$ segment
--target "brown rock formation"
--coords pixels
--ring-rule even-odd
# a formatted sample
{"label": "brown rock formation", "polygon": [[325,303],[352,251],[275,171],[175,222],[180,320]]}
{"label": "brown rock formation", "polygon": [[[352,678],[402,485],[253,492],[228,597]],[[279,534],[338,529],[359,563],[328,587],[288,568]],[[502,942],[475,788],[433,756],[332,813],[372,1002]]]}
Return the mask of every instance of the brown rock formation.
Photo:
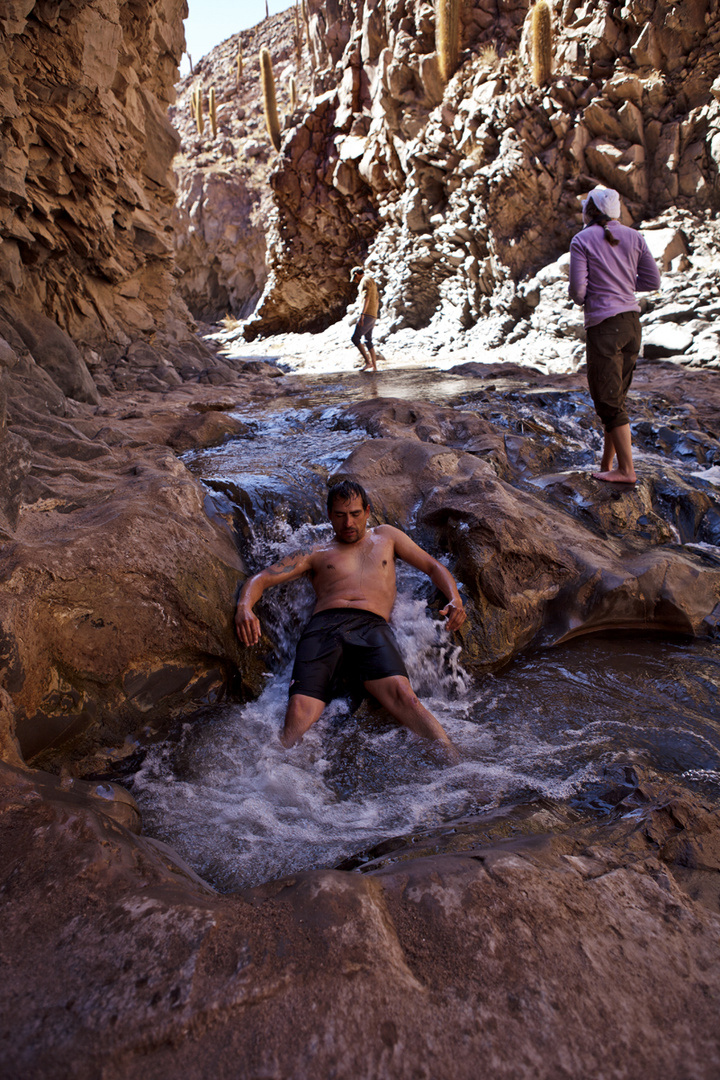
{"label": "brown rock formation", "polygon": [[239,650],[232,623],[232,599],[244,572],[234,541],[231,514],[224,516],[176,456],[179,451],[217,443],[245,427],[226,413],[249,396],[274,394],[277,381],[248,372],[229,397],[195,384],[158,398],[155,393],[113,396],[102,409],[72,402],[46,377],[54,416],[40,398],[36,377],[27,380],[30,392],[20,395],[23,375],[16,375],[8,426],[0,434],[4,476],[0,512],[0,653],[3,663],[2,684],[14,701],[13,729],[24,759],[39,764],[46,754],[85,758],[84,769],[92,773],[95,753],[102,771],[105,753],[131,753],[134,734],[149,721],[155,725],[221,698],[231,684],[238,693],[256,693],[261,683],[256,661]]}
{"label": "brown rock formation", "polygon": [[700,804],[643,784],[629,792],[613,820],[581,825],[559,810],[509,811],[462,824],[439,854],[413,859],[417,847],[396,852],[364,875],[329,870],[307,873],[224,898],[207,889],[164,845],[132,834],[97,807],[74,805],[70,793],[48,791],[31,775],[2,765],[0,879],[3,899],[1,1063],[8,1074],[46,1080],[64,1076],[126,1078],[142,1074],[157,1078],[257,1075],[289,1076],[486,1078],[581,1076],[712,1079],[720,1067],[718,1032],[718,820]]}
{"label": "brown rock formation", "polygon": [[[221,898],[162,844],[140,835],[137,808],[120,787],[85,779],[133,755],[136,733],[218,700],[228,685],[249,696],[262,686],[263,661],[240,652],[231,625],[232,595],[245,572],[233,539],[232,507],[211,499],[176,454],[245,431],[230,413],[250,397],[284,393],[263,364],[237,375],[189,336],[186,309],[173,295],[170,161],[176,142],[165,118],[181,42],[182,0],[6,1],[0,10],[0,141],[0,543],[0,724],[1,1070],[21,1077],[327,1076],[520,1076],[716,1077],[720,1063],[717,1029],[718,817],[693,799],[634,783],[612,819],[583,825],[559,809],[519,810],[465,824],[448,844],[427,836],[420,861],[400,849],[365,876],[326,869]],[[361,22],[348,3],[309,1],[315,103],[286,126],[282,164],[271,181],[280,215],[258,328],[331,318],[348,300],[345,264],[371,245],[394,321],[420,325],[443,303],[470,325],[492,292],[505,313],[528,313],[512,279],[561,243],[568,229],[557,185],[569,175],[579,190],[611,164],[641,200],[684,201],[688,211],[715,207],[716,106],[705,93],[716,62],[699,39],[703,18],[715,47],[716,0],[670,11],[634,2],[622,10],[566,4],[556,67],[573,75],[552,100],[525,94],[511,57],[467,56],[441,102],[430,5],[365,6]],[[650,486],[583,508],[593,527],[582,532],[570,515],[582,482],[545,476],[544,494],[519,488],[547,462],[477,413],[386,402],[357,410],[374,435],[351,463],[366,471],[389,517],[400,522],[422,496],[420,527],[448,542],[461,562],[476,616],[467,651],[481,664],[501,660],[544,628],[552,639],[600,625],[652,624],[698,632],[712,623],[718,573],[691,552],[670,552]],[[252,184],[226,168],[242,120],[218,82],[219,132],[231,150],[207,150],[210,173],[184,187],[181,211],[203,232],[187,242],[186,296],[212,295],[204,314],[252,303],[263,285],[264,208],[250,210]],[[519,43],[526,4],[484,2],[465,14],[465,50],[498,38]],[[641,68],[616,88],[618,130],[603,103],[613,63],[630,55]],[[240,272],[235,258],[242,237],[225,235],[225,218],[240,201],[254,235]],[[705,494],[676,523],[694,537],[716,511]],[[699,447],[717,411],[710,394],[694,406]],[[637,545],[607,538],[622,518]],[[644,147],[663,147],[653,168],[641,162]],[[196,270],[220,233],[207,277]],[[675,437],[648,424],[647,441]],[[61,775],[27,769],[26,759]]]}
{"label": "brown rock formation", "polygon": [[[269,179],[278,159],[265,129],[258,59],[260,49],[265,46],[271,51],[282,125],[289,128],[297,123],[310,98],[312,56],[305,42],[299,64],[294,39],[295,28],[294,11],[271,17],[252,29],[233,36],[196,64],[193,73],[179,83],[177,102],[170,108],[170,117],[182,139],[181,147],[173,163],[178,186],[173,219],[179,277],[178,290],[196,317],[212,322],[228,314],[244,317],[252,313],[267,282],[267,231],[274,204]],[[215,137],[207,123],[200,133],[191,112],[192,92],[200,92],[205,108],[210,89],[215,90],[219,128]],[[293,114],[290,99],[290,79],[294,77],[299,101]],[[237,75],[237,55],[242,51],[242,77]]]}
{"label": "brown rock formation", "polygon": [[0,11],[0,98],[4,119],[0,145],[0,277],[2,291],[0,331],[17,353],[19,342],[56,380],[65,393],[80,400],[97,400],[97,387],[128,386],[128,371],[166,387],[213,365],[212,354],[191,338],[189,313],[175,293],[171,214],[175,184],[170,165],[180,141],[166,118],[184,42],[182,22],[186,0],[148,0],[135,4],[65,2],[52,5],[15,0]]}
{"label": "brown rock formation", "polygon": [[[516,283],[564,251],[580,222],[578,197],[598,181],[619,188],[635,221],[648,220],[676,205],[695,217],[720,208],[720,106],[718,102],[720,15],[717,0],[699,0],[670,13],[668,5],[633,2],[610,11],[605,3],[553,4],[553,73],[545,88],[530,85],[526,0],[498,6],[493,0],[463,10],[463,49],[459,70],[444,89],[439,76],[432,9],[417,0],[392,13],[376,5],[343,5],[308,0],[318,67],[313,78],[314,98],[302,116],[288,117],[282,154],[271,175],[275,209],[260,212],[270,228],[265,291],[246,330],[247,337],[301,327],[314,330],[339,317],[352,297],[346,271],[365,254],[381,286],[388,330],[425,326],[437,315],[466,330],[491,313],[516,324],[530,312]],[[263,273],[254,268],[252,291],[225,284],[244,254],[242,240],[223,229],[232,205],[229,196],[221,205],[210,192],[218,169],[240,184],[238,166],[217,151],[212,164],[190,153],[191,140],[184,139],[185,189],[209,186],[204,249],[194,239],[201,225],[180,224],[179,248],[204,252],[204,262],[217,265],[217,289],[236,316],[246,317]],[[287,13],[284,39],[275,23],[277,57],[286,59],[292,15]],[[255,224],[247,247],[259,256]],[[214,67],[226,62],[218,50],[207,59]],[[267,174],[264,167],[252,183],[261,191]]]}

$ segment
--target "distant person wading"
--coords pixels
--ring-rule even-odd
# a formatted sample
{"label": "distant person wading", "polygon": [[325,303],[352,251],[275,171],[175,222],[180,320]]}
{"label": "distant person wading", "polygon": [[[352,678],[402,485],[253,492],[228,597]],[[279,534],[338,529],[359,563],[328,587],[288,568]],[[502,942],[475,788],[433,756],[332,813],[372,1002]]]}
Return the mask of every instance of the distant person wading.
{"label": "distant person wading", "polygon": [[351,340],[361,353],[364,363],[361,370],[377,372],[377,357],[373,344],[372,335],[379,311],[379,295],[377,285],[372,277],[364,273],[362,267],[353,267],[350,275],[351,281],[355,284],[359,283],[359,290],[358,297],[361,308],[361,313],[357,323]]}
{"label": "distant person wading", "polygon": [[636,479],[632,456],[631,435],[626,400],[641,345],[640,308],[635,295],[636,291],[652,291],[660,286],[660,272],[640,232],[620,224],[621,204],[618,192],[597,186],[582,203],[584,227],[571,241],[569,297],[584,308],[588,384],[596,412],[604,425],[604,444],[600,470],[592,475],[598,480],[619,483],[634,483]]}

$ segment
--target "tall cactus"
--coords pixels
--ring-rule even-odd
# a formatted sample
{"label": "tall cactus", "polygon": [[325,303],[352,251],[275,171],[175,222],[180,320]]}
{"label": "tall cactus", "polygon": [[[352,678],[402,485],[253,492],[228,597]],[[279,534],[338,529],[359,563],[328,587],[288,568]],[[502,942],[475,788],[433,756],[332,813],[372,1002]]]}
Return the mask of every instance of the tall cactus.
{"label": "tall cactus", "polygon": [[294,76],[291,76],[289,81],[290,107],[291,111],[294,112],[297,106],[297,96],[296,81]]}
{"label": "tall cactus", "polygon": [[547,82],[551,74],[552,60],[552,27],[550,7],[546,0],[537,0],[532,13],[531,29],[532,49],[532,78],[536,86],[541,87]]}
{"label": "tall cactus", "polygon": [[280,128],[278,115],[275,85],[270,54],[267,48],[263,47],[260,52],[260,66],[264,108],[267,131],[275,150],[279,151],[281,143]]}
{"label": "tall cactus", "polygon": [[211,86],[209,93],[209,116],[213,138],[217,137],[217,124],[216,97],[215,88]]}
{"label": "tall cactus", "polygon": [[298,73],[301,69],[302,63],[303,33],[300,17],[300,7],[299,0],[295,0],[295,41],[297,64]]}
{"label": "tall cactus", "polygon": [[460,44],[460,0],[436,0],[436,48],[438,55],[441,75],[444,82],[448,82],[456,70],[459,62]]}
{"label": "tall cactus", "polygon": [[198,134],[202,135],[204,128],[204,123],[202,101],[202,88],[197,84],[192,90],[191,101],[191,111],[196,123]]}

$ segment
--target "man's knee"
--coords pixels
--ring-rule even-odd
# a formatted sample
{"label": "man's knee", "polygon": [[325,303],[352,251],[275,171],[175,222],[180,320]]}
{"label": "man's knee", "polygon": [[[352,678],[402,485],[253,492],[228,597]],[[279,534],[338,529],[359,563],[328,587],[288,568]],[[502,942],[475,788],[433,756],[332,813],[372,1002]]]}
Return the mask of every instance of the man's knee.
{"label": "man's knee", "polygon": [[375,687],[370,687],[371,692],[384,698],[390,706],[396,706],[400,707],[413,706],[418,703],[418,699],[410,684],[409,680],[406,676],[394,675],[378,681]]}

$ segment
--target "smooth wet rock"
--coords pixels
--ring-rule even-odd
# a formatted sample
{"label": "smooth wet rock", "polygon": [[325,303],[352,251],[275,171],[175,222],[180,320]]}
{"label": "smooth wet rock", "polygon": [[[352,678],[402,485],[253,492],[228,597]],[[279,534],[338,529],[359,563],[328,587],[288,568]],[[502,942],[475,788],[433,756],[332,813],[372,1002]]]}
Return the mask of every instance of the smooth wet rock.
{"label": "smooth wet rock", "polygon": [[[153,725],[219,700],[233,687],[262,685],[258,662],[238,647],[232,622],[233,601],[244,572],[228,522],[171,450],[216,444],[247,429],[229,414],[236,403],[218,400],[212,390],[194,390],[156,404],[155,395],[95,411],[86,405],[72,418],[52,417],[35,412],[31,402],[11,401],[10,428],[0,442],[0,454],[18,453],[6,510],[8,541],[0,550],[3,590],[0,605],[0,636],[5,664],[5,685],[14,703],[14,732],[26,761],[94,761],[101,746],[117,747],[146,724],[149,713]],[[245,377],[254,388],[258,376]]]}

